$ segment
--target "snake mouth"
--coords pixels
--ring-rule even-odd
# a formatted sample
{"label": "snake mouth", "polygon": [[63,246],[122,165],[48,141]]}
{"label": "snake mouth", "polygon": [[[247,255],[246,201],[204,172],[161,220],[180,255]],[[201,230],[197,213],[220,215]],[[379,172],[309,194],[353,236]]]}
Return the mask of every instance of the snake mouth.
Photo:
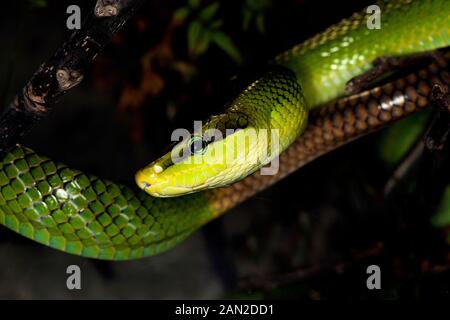
{"label": "snake mouth", "polygon": [[135,176],[135,181],[139,188],[148,193],[149,188],[153,185],[147,180],[149,180],[146,175],[141,172],[137,172]]}
{"label": "snake mouth", "polygon": [[152,186],[151,185],[151,184],[147,182],[143,181],[142,181],[138,184],[141,189],[145,191]]}
{"label": "snake mouth", "polygon": [[195,190],[191,188],[187,187],[175,186],[167,186],[163,188],[150,188],[146,189],[147,193],[154,197],[162,198],[179,197],[177,196],[187,195],[192,193],[196,191]]}
{"label": "snake mouth", "polygon": [[152,177],[148,177],[144,172],[138,172],[135,177],[136,183],[139,187],[141,189],[150,195],[154,197],[174,197],[194,192],[197,189],[195,188],[187,186],[172,185],[168,185],[168,181],[160,181]]}

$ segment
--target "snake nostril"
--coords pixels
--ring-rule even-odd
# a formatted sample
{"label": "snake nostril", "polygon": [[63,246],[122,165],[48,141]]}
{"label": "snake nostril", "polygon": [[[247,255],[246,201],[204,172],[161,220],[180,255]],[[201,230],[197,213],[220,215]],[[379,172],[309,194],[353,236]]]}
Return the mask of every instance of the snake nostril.
{"label": "snake nostril", "polygon": [[144,190],[145,190],[151,186],[151,184],[147,182],[143,181],[144,182],[140,182],[140,188]]}
{"label": "snake nostril", "polygon": [[153,168],[154,172],[158,174],[162,172],[164,170],[162,166],[158,165],[154,165]]}

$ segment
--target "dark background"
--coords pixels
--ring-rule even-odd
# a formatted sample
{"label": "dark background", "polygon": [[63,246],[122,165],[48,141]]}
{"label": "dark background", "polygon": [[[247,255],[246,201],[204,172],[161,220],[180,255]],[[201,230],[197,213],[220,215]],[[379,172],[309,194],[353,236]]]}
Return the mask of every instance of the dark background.
{"label": "dark background", "polygon": [[[388,201],[379,196],[399,159],[390,157],[386,140],[398,138],[401,145],[407,143],[393,133],[381,132],[355,142],[316,161],[203,228],[179,246],[161,255],[131,262],[103,262],[73,256],[36,244],[0,226],[0,298],[150,298],[154,299],[187,298],[285,298],[345,300],[415,298],[426,299],[449,298],[450,254],[447,237],[449,228],[432,222],[441,200],[443,188],[438,188],[433,199],[422,197],[414,177],[408,177],[404,187]],[[22,143],[39,152],[86,171],[115,180],[132,184],[134,172],[157,156],[169,142],[171,130],[180,127],[192,128],[193,120],[203,119],[221,107],[261,65],[278,53],[304,40],[371,2],[365,1],[256,0],[223,2],[211,21],[202,23],[207,29],[215,20],[224,20],[219,30],[231,38],[242,61],[213,43],[203,52],[197,47],[189,49],[188,30],[191,23],[199,18],[199,12],[214,1],[204,1],[182,22],[173,19],[173,12],[186,5],[185,1],[150,0],[124,28],[98,58],[83,83],[62,99],[52,115],[35,127]],[[93,7],[95,1],[21,1],[3,3],[0,15],[0,105],[5,106],[27,81],[40,64],[52,54],[70,33],[66,27],[67,5],[79,4],[83,14]],[[66,266],[77,263],[82,269],[82,291],[66,290]],[[382,290],[370,291],[366,288],[366,268],[372,264],[380,265],[382,272]],[[423,114],[402,127],[425,123]],[[255,22],[264,15],[264,30]],[[248,27],[243,25],[249,11],[250,17]],[[423,125],[414,130],[420,135]]]}

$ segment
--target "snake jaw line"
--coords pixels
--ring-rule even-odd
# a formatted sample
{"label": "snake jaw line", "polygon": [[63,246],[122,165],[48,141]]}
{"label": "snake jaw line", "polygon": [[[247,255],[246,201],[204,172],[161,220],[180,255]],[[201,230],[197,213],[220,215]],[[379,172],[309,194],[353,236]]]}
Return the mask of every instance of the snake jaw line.
{"label": "snake jaw line", "polygon": [[149,181],[151,180],[154,180],[154,174],[148,174],[149,169],[148,168],[144,168],[136,173],[135,178],[136,183],[139,187],[140,188],[146,192],[149,192],[147,191],[152,185],[153,184]]}
{"label": "snake jaw line", "polygon": [[140,189],[151,195],[155,197],[163,197],[161,190],[163,190],[164,184],[168,184],[163,181],[159,181],[158,177],[165,170],[162,166],[158,164],[150,164],[149,166],[145,167],[137,172],[135,176],[135,180]]}

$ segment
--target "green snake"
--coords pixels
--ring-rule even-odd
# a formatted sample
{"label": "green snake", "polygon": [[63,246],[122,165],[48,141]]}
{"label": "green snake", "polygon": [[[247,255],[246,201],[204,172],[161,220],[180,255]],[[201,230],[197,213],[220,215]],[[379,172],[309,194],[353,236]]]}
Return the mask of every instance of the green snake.
{"label": "green snake", "polygon": [[[377,3],[381,10],[381,29],[367,29],[367,11],[356,13],[320,34],[274,58],[274,67],[251,85],[235,99],[223,113],[211,117],[200,129],[174,148],[175,152],[187,153],[176,163],[168,153],[135,175],[138,184],[145,192],[90,175],[39,155],[19,145],[5,155],[0,164],[0,223],[26,237],[59,250],[87,257],[112,260],[126,260],[149,256],[165,251],[183,240],[201,226],[320,155],[334,148],[421,108],[426,107],[431,83],[439,82],[446,85],[449,78],[448,67],[448,56],[425,69],[394,82],[338,101],[320,109],[316,107],[342,96],[346,82],[371,68],[371,63],[376,57],[406,55],[450,46],[450,2],[446,0],[394,0]],[[247,134],[251,130],[276,129],[277,137],[269,136],[264,142],[253,144],[246,139],[243,146],[234,150],[255,161],[204,163],[213,156],[212,151],[235,147],[235,136]],[[281,152],[277,175],[262,175],[258,170]],[[224,133],[220,138],[204,137],[209,128]],[[162,198],[191,193],[182,197]],[[226,129],[237,129],[227,135]]]}

